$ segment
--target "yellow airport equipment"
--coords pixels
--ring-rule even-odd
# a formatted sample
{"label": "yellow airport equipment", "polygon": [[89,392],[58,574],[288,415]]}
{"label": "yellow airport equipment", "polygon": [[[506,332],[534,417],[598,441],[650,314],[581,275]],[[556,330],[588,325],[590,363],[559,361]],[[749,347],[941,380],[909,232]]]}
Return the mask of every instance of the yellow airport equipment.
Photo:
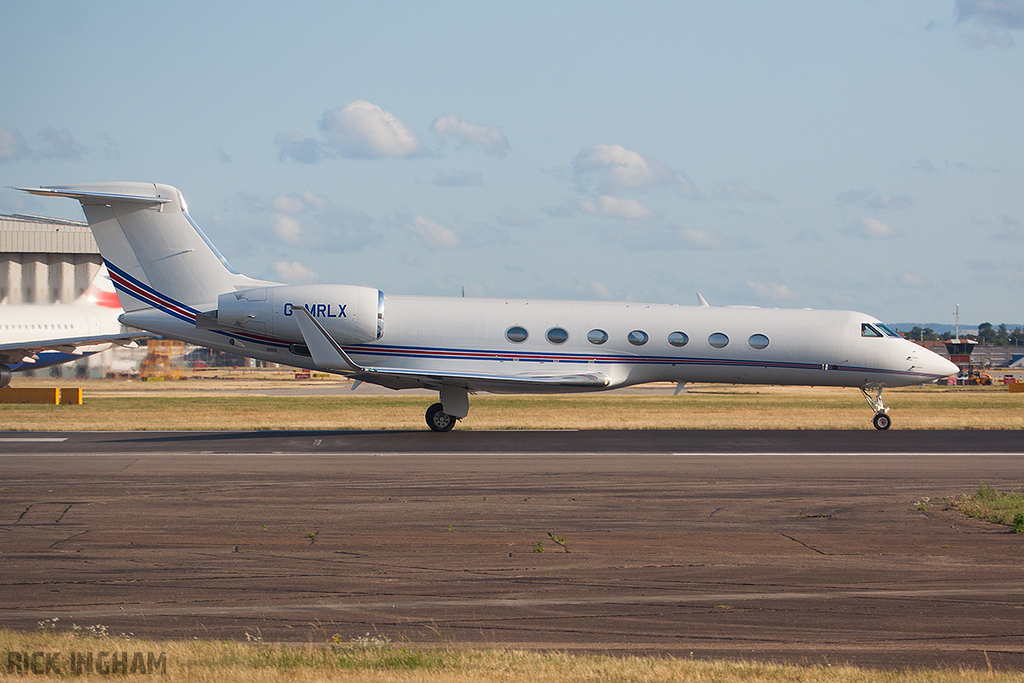
{"label": "yellow airport equipment", "polygon": [[173,340],[149,340],[147,343],[148,353],[140,366],[140,377],[145,380],[160,378],[180,378],[182,374],[182,368],[185,344],[181,341]]}
{"label": "yellow airport equipment", "polygon": [[82,391],[81,387],[71,388],[36,388],[6,387],[0,390],[0,404],[11,404],[82,405]]}

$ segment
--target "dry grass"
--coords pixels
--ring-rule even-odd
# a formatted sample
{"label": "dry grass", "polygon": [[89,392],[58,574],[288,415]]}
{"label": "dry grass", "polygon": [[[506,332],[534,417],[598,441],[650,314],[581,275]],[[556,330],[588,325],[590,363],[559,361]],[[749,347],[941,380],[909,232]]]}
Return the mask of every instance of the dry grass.
{"label": "dry grass", "polygon": [[[216,641],[156,642],[136,639],[100,638],[47,631],[25,634],[0,630],[0,654],[4,655],[0,680],[67,680],[67,671],[55,675],[7,673],[8,652],[57,652],[56,662],[66,667],[71,653],[128,652],[130,661],[134,652],[166,654],[166,674],[117,676],[121,678],[183,682],[338,681],[454,683],[488,681],[515,682],[596,681],[648,682],[653,681],[778,682],[855,683],[884,680],[894,683],[955,683],[1020,681],[1020,673],[967,669],[884,671],[842,665],[794,666],[743,661],[683,659],[666,657],[579,655],[492,649],[481,650],[449,647],[425,649],[397,645],[374,638],[351,642],[316,645],[281,645]],[[74,680],[108,680],[111,674],[73,675]]]}
{"label": "dry grass", "polygon": [[[292,429],[333,430],[424,430],[423,412],[437,398],[421,395],[264,396],[264,387],[212,382],[145,383],[93,382],[85,384],[85,403],[80,406],[0,405],[0,431],[159,430],[269,430]],[[520,395],[510,396],[479,395],[472,398],[470,416],[459,424],[460,429],[872,429],[870,409],[856,389],[721,386],[700,385],[681,396],[614,393],[541,396]],[[1011,394],[1004,389],[926,387],[886,391],[885,398],[894,419],[894,429],[1024,429],[1024,394]]]}

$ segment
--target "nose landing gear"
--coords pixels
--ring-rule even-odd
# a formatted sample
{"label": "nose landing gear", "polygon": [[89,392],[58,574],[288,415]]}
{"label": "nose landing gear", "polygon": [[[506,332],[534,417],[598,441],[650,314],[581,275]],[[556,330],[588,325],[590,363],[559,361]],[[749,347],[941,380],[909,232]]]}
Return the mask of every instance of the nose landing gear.
{"label": "nose landing gear", "polygon": [[887,430],[891,425],[892,421],[888,414],[889,408],[885,406],[881,397],[882,389],[881,385],[876,387],[869,387],[874,389],[875,395],[873,396],[869,394],[867,388],[861,387],[862,393],[869,404],[875,412],[872,422],[877,430]]}

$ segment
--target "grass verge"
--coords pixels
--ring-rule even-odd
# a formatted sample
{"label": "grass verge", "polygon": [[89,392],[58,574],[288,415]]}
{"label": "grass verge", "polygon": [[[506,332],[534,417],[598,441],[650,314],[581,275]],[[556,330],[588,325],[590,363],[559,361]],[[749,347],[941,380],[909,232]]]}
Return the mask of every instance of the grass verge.
{"label": "grass verge", "polygon": [[[84,659],[94,668],[102,651],[104,666],[116,658],[127,663],[127,672],[116,671],[117,678],[186,682],[325,681],[457,683],[483,681],[522,682],[587,681],[715,681],[719,683],[735,683],[755,681],[838,683],[855,683],[884,680],[893,683],[958,683],[1020,681],[1020,673],[978,669],[924,669],[888,671],[841,665],[795,666],[760,662],[662,657],[583,655],[495,649],[437,648],[425,649],[393,644],[385,638],[373,637],[324,644],[290,645],[220,641],[152,641],[44,631],[27,634],[0,630],[0,654],[3,658],[0,680],[107,680],[111,671],[76,674],[71,668],[72,654],[79,663]],[[22,657],[42,671],[11,671],[10,662],[21,664]],[[132,662],[139,666],[148,661],[153,671],[131,673]],[[50,672],[44,671],[47,660],[53,665]]]}
{"label": "grass verge", "polygon": [[983,519],[993,523],[1009,526],[1013,533],[1024,533],[1024,496],[1019,491],[1011,492],[1001,492],[986,484],[981,483],[976,492],[952,498],[945,509],[957,509],[966,516]]}
{"label": "grass verge", "polygon": [[[702,385],[681,396],[616,393],[543,396],[519,395],[482,395],[472,397],[469,417],[459,423],[458,429],[857,429],[872,430],[870,410],[856,389],[716,386]],[[149,390],[132,392],[87,388],[83,406],[0,405],[0,431],[179,430],[277,430],[281,429],[382,430],[425,429],[423,412],[437,397],[401,394],[387,395],[270,396],[212,391],[184,395],[170,391]],[[895,429],[1024,429],[1024,395],[1000,391],[967,391],[934,387],[887,390],[885,399],[892,409]]]}

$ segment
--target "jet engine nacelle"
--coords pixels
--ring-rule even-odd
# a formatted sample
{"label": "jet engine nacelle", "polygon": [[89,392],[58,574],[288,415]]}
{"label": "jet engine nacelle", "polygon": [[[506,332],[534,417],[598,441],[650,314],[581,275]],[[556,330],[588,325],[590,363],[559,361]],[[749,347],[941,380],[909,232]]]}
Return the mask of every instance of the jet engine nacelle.
{"label": "jet engine nacelle", "polygon": [[285,285],[257,288],[226,293],[219,296],[216,317],[216,325],[268,337],[301,343],[303,339],[296,320],[295,309],[303,307],[341,344],[363,343],[378,340],[383,334],[384,294],[380,290],[368,287],[341,285]]}

